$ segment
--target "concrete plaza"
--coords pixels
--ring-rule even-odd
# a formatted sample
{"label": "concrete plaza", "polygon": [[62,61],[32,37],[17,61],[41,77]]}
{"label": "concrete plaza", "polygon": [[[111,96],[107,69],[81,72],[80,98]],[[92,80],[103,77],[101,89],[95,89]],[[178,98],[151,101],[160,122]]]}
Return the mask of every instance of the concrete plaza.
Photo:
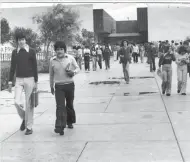
{"label": "concrete plaza", "polygon": [[[32,135],[27,136],[19,130],[21,120],[17,114],[13,99],[14,92],[11,94],[6,91],[0,91],[0,162],[85,162],[190,162],[190,110],[189,112],[190,104],[190,79],[188,78],[187,96],[182,96],[177,93],[176,65],[173,62],[173,76],[172,95],[169,97],[161,95],[160,87],[161,81],[159,77],[154,73],[149,72],[149,65],[145,63],[130,64],[130,73],[131,79],[130,84],[126,84],[122,78],[123,76],[121,66],[118,62],[111,60],[111,69],[107,71],[105,69],[94,71],[87,73],[82,70],[75,78],[75,108],[78,122],[74,125],[74,129],[65,129],[65,135],[61,136],[54,133],[55,113],[56,106],[54,96],[50,94],[49,81],[49,74],[39,74],[39,88],[40,94],[39,105],[35,110],[35,119],[33,129],[34,131]],[[100,85],[88,84],[97,81],[119,81],[119,84],[98,84]]]}

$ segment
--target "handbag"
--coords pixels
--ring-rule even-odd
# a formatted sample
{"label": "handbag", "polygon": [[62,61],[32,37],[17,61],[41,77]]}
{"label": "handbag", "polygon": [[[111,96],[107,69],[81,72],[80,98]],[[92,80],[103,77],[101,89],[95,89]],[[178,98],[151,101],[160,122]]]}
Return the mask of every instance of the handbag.
{"label": "handbag", "polygon": [[31,104],[32,108],[37,107],[39,103],[39,93],[37,89],[34,89],[31,95]]}
{"label": "handbag", "polygon": [[157,75],[162,79],[162,72],[159,68],[157,71]]}

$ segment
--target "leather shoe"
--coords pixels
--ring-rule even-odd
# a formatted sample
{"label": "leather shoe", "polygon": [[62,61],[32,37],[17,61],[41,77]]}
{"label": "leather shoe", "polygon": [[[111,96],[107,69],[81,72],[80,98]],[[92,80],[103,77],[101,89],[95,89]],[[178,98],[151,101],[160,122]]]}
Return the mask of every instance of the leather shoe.
{"label": "leather shoe", "polygon": [[26,128],[28,129],[26,130],[25,135],[29,135],[33,133],[33,130],[31,129]]}
{"label": "leather shoe", "polygon": [[25,121],[24,119],[20,127],[20,130],[23,131],[25,130]]}
{"label": "leather shoe", "polygon": [[72,124],[68,124],[68,128],[71,129],[73,129],[73,125]]}
{"label": "leather shoe", "polygon": [[64,135],[64,129],[56,128],[54,130],[55,133],[59,133],[60,135]]}

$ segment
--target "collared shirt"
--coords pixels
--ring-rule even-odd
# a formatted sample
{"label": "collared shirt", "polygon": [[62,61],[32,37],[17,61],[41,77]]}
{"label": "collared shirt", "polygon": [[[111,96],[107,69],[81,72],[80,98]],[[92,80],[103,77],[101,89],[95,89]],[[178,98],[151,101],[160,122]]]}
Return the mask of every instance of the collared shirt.
{"label": "collared shirt", "polygon": [[66,84],[74,82],[73,77],[69,77],[66,72],[66,69],[69,68],[69,70],[73,70],[76,74],[77,73],[81,70],[80,69],[74,57],[70,55],[66,54],[64,58],[60,60],[55,56],[50,60],[49,75],[50,73],[50,87],[53,87],[55,83],[64,84]]}
{"label": "collared shirt", "polygon": [[[23,47],[28,53],[29,51],[29,46],[27,44]],[[17,54],[19,52],[21,48],[19,46],[17,49]]]}

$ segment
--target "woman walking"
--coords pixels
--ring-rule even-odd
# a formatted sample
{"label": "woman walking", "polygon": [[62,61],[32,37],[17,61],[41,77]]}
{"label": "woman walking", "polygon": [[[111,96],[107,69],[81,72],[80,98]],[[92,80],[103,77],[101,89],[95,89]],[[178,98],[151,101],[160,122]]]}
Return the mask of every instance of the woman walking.
{"label": "woman walking", "polygon": [[165,52],[167,53],[162,54],[159,60],[159,69],[161,72],[161,65],[162,67],[162,94],[165,94],[166,91],[166,96],[170,96],[171,95],[171,91],[172,75],[172,61],[175,61],[176,60],[173,51],[172,53],[172,48],[170,46],[166,46],[165,48]]}
{"label": "woman walking", "polygon": [[130,55],[131,49],[131,47],[129,46],[127,41],[125,40],[123,40],[121,44],[121,48],[119,52],[120,56],[120,63],[122,63],[123,72],[124,76],[124,78],[127,84],[129,84],[130,79],[129,76],[129,66],[131,59]]}
{"label": "woman walking", "polygon": [[144,59],[145,49],[143,44],[141,44],[140,46],[140,50],[139,48],[141,62],[142,64],[144,61]]}
{"label": "woman walking", "polygon": [[85,71],[88,71],[86,70],[90,71],[90,50],[87,45],[86,47],[85,45],[84,52],[84,59]]}
{"label": "woman walking", "polygon": [[91,55],[92,59],[93,71],[96,71],[97,67],[97,55],[96,50],[94,45],[91,49]]}
{"label": "woman walking", "polygon": [[108,69],[110,69],[110,62],[111,50],[110,50],[108,45],[106,45],[103,51],[103,58],[105,62],[106,71]]}
{"label": "woman walking", "polygon": [[188,55],[186,47],[182,46],[179,49],[178,54],[176,54],[176,58],[177,70],[178,88],[177,93],[181,93],[181,95],[186,95],[187,78],[188,68],[187,70],[187,65],[189,62],[189,55]]}
{"label": "woman walking", "polygon": [[96,51],[97,53],[97,58],[98,64],[101,70],[102,68],[102,51],[99,45]]}

